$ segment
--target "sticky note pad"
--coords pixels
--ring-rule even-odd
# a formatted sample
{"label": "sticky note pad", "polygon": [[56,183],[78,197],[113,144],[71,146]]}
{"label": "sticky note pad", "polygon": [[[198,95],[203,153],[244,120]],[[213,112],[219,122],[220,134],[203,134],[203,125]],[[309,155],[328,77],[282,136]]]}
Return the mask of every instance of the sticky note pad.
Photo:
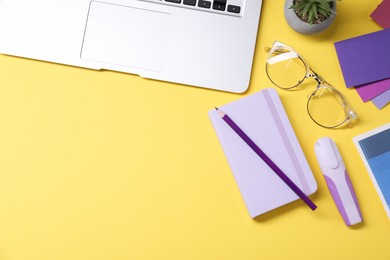
{"label": "sticky note pad", "polygon": [[338,42],[334,44],[342,71],[345,83],[347,87],[354,87],[373,82],[385,79],[390,78],[390,29],[387,29]]}

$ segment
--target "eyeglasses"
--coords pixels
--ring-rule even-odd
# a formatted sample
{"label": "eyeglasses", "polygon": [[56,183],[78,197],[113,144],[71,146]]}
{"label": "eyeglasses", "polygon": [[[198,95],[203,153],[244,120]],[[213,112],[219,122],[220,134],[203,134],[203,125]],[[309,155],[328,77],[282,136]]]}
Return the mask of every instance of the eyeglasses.
{"label": "eyeglasses", "polygon": [[308,78],[312,78],[318,83],[315,91],[309,94],[307,104],[307,111],[311,119],[318,125],[325,128],[335,128],[344,124],[352,128],[352,121],[357,120],[357,115],[344,95],[339,91],[328,83],[312,69],[309,66],[305,60],[292,48],[276,40],[271,48],[265,48],[269,52],[266,64],[266,72],[268,77],[273,84],[281,89],[290,90],[300,85]]}

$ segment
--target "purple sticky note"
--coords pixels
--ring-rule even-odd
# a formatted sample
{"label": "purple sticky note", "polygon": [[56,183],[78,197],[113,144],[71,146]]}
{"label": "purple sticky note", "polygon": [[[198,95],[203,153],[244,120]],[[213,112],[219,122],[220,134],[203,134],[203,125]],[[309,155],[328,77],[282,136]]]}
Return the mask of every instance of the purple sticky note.
{"label": "purple sticky note", "polygon": [[383,0],[378,6],[370,16],[380,25],[385,28],[390,28],[390,0]]}
{"label": "purple sticky note", "polygon": [[361,98],[362,98],[363,102],[366,102],[381,94],[386,91],[390,89],[390,79],[386,79],[384,80],[375,82],[363,85],[356,87],[356,89]]}
{"label": "purple sticky note", "polygon": [[390,90],[388,90],[383,93],[372,99],[372,101],[378,109],[382,109],[384,106],[390,102]]}
{"label": "purple sticky note", "polygon": [[345,83],[347,87],[354,87],[373,82],[382,80],[390,77],[390,29],[384,29],[384,30],[360,36],[335,43],[336,50],[344,78]]}

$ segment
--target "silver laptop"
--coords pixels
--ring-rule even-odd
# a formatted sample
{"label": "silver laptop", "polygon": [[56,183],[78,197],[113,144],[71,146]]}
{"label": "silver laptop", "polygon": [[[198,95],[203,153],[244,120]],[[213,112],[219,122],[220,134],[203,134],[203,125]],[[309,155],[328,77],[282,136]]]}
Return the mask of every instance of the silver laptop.
{"label": "silver laptop", "polygon": [[0,53],[99,70],[111,70],[135,74],[142,77],[238,93],[243,92],[248,88],[260,14],[262,0],[103,0],[99,1],[81,0],[0,0]]}

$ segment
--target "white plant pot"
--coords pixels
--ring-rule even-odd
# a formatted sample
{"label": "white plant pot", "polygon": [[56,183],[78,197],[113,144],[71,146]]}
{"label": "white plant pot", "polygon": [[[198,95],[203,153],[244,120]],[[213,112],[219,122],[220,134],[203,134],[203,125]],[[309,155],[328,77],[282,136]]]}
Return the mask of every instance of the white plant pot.
{"label": "white plant pot", "polygon": [[297,32],[306,35],[319,33],[323,31],[329,27],[331,25],[335,18],[336,14],[335,15],[336,9],[336,3],[334,0],[332,6],[334,12],[330,14],[330,15],[326,20],[319,24],[314,24],[310,25],[310,24],[301,20],[292,8],[291,10],[290,8],[293,4],[294,0],[285,0],[284,11],[285,18],[290,27]]}

